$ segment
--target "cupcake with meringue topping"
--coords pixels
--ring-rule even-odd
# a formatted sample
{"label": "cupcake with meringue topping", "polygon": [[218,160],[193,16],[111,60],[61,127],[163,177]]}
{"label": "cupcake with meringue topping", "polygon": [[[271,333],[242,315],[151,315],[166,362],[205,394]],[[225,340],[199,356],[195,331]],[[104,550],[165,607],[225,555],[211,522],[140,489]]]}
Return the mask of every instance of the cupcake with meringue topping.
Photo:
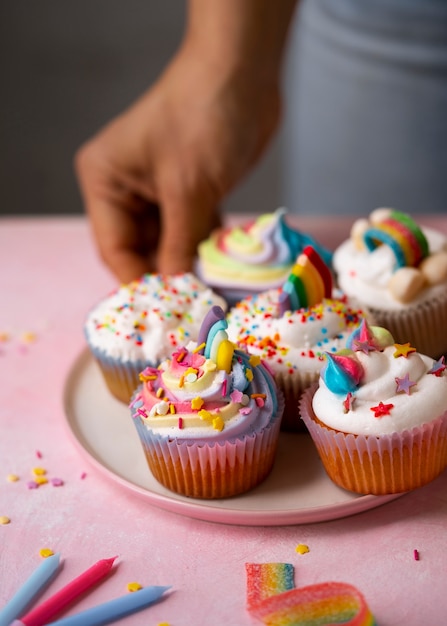
{"label": "cupcake with meringue topping", "polygon": [[316,446],[325,469],[331,479],[342,488],[361,494],[385,495],[404,492],[423,486],[438,476],[447,466],[447,380],[444,357],[436,360],[420,353],[409,342],[397,343],[387,329],[370,326],[364,321],[352,335],[346,349],[336,354],[328,354],[317,388],[308,389],[301,399],[301,414]]}

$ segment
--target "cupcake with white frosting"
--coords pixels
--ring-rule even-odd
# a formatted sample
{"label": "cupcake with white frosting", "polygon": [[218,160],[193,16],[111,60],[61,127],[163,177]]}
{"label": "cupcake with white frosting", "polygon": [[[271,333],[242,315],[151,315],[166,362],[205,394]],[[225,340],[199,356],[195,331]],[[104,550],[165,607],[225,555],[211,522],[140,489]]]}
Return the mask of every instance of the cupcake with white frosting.
{"label": "cupcake with white frosting", "polygon": [[155,366],[170,355],[174,348],[197,338],[202,320],[212,305],[226,306],[225,301],[206,286],[191,273],[173,275],[146,274],[131,283],[122,285],[100,301],[89,313],[85,322],[84,331],[88,345],[101,370],[109,390],[119,400],[128,403],[139,382],[139,373],[148,365]]}
{"label": "cupcake with white frosting", "polygon": [[331,479],[341,487],[358,493],[379,495],[404,492],[422,486],[437,477],[447,466],[447,378],[443,356],[437,361],[420,353],[408,342],[402,344],[395,342],[389,331],[379,327],[368,327],[365,320],[349,339],[347,349],[336,354],[327,354],[318,387],[307,391],[301,401],[301,414],[317,448],[324,466]]}
{"label": "cupcake with white frosting", "polygon": [[182,495],[199,498],[222,498],[237,495],[254,487],[267,477],[273,466],[283,409],[283,401],[270,374],[259,360],[236,348],[228,339],[224,310],[215,306],[208,313],[203,322],[197,341],[179,348],[156,368],[148,367],[141,374],[142,383],[131,400],[131,413],[144,450],[149,467],[155,478],[167,488]]}
{"label": "cupcake with white frosting", "polygon": [[226,299],[230,305],[245,297],[272,288],[279,287],[286,279],[297,257],[307,245],[312,245],[329,266],[331,263],[332,253],[319,244],[309,235],[294,229],[286,222],[286,210],[282,207],[273,213],[265,214],[242,225],[223,227],[215,230],[210,237],[199,244],[196,271],[198,276]]}
{"label": "cupcake with white frosting", "polygon": [[243,300],[230,309],[227,315],[229,338],[248,352],[261,358],[273,373],[276,382],[285,395],[285,410],[282,425],[282,430],[293,431],[305,430],[299,417],[298,408],[299,399],[303,391],[318,380],[320,371],[324,363],[325,351],[336,352],[345,347],[346,339],[368,313],[351,304],[347,298],[333,288],[331,271],[314,248],[308,245],[298,257],[287,279],[280,288],[271,289]]}
{"label": "cupcake with white frosting", "polygon": [[351,231],[351,237],[334,251],[333,264],[339,287],[350,297],[359,301],[360,305],[369,308],[377,324],[390,330],[397,342],[410,341],[424,354],[437,358],[447,352],[447,235],[417,224],[408,214],[390,209],[377,209],[370,214],[369,219],[356,220]]}

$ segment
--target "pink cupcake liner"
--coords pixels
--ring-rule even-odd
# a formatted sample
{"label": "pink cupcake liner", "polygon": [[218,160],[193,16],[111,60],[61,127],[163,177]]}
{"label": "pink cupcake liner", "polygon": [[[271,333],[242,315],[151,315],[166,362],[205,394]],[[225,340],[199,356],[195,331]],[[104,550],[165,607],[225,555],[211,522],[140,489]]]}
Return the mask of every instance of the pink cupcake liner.
{"label": "pink cupcake liner", "polygon": [[159,435],[146,427],[138,417],[134,417],[134,422],[144,450],[149,467],[156,479],[168,489],[184,495],[199,498],[219,498],[228,497],[242,493],[254,487],[267,477],[272,468],[276,451],[284,405],[282,394],[278,393],[278,409],[267,426],[257,432],[222,441],[204,441],[170,438]]}
{"label": "pink cupcake liner", "polygon": [[312,406],[312,399],[317,387],[313,386],[303,394],[300,404],[301,415],[316,446],[323,464],[330,478],[341,487],[359,493],[369,493],[380,495],[403,492],[420,487],[437,477],[447,466],[447,412],[430,422],[403,432],[377,436],[367,436],[342,433],[317,422]]}

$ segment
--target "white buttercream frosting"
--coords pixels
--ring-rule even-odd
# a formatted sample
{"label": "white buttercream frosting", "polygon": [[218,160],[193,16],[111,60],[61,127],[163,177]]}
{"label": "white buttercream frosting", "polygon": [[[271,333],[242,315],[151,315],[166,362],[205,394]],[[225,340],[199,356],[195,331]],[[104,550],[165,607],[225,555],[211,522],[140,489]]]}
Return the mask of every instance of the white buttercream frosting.
{"label": "white buttercream frosting", "polygon": [[[317,418],[329,427],[342,432],[363,435],[384,435],[411,429],[432,421],[447,411],[447,377],[444,369],[439,376],[429,372],[436,362],[431,358],[412,351],[407,357],[401,356],[395,357],[396,346],[387,346],[383,351],[372,351],[367,354],[361,351],[354,352],[363,369],[364,374],[357,389],[352,392],[353,400],[351,408],[347,411],[344,404],[345,396],[334,394],[327,386],[322,377],[313,399],[313,410]],[[391,406],[388,413],[375,417],[376,408],[380,402]],[[409,393],[405,391],[396,391],[399,387],[397,379],[403,381],[408,376],[409,381],[416,384],[407,385]]]}
{"label": "white buttercream frosting", "polygon": [[226,302],[191,273],[165,276],[155,274],[146,274],[138,280],[121,286],[107,297],[100,301],[90,312],[85,323],[85,332],[90,347],[104,352],[107,356],[125,361],[139,361],[155,363],[167,357],[175,348],[197,338],[201,324],[210,307],[217,304],[226,310]]}
{"label": "white buttercream frosting", "polygon": [[227,316],[229,338],[252,354],[258,355],[265,360],[274,372],[302,371],[317,372],[321,369],[324,351],[335,352],[345,347],[346,339],[358,325],[363,315],[362,311],[349,305],[340,293],[334,293],[334,299],[325,299],[322,303],[315,306],[294,311],[286,311],[282,316],[279,311],[279,289],[271,289],[243,300],[230,310]]}
{"label": "white buttercream frosting", "polygon": [[[380,245],[371,251],[364,246],[359,245],[354,235],[336,249],[333,256],[333,265],[340,289],[350,297],[354,297],[367,306],[383,309],[394,310],[407,309],[409,305],[413,306],[432,299],[444,293],[447,287],[447,281],[434,285],[427,284],[408,302],[403,302],[396,299],[389,287],[390,281],[396,270],[396,258],[391,248],[386,245]],[[443,234],[426,227],[422,227],[422,231],[426,237],[431,255],[445,250],[447,245],[447,238]]]}

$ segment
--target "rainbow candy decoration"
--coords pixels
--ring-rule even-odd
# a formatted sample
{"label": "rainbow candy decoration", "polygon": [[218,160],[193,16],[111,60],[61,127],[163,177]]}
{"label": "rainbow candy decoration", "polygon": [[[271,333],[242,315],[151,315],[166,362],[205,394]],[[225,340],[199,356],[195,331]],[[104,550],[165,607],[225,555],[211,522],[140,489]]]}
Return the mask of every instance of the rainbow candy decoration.
{"label": "rainbow candy decoration", "polygon": [[246,567],[247,581],[247,607],[251,615],[269,626],[317,626],[342,624],[350,626],[376,626],[375,620],[363,596],[358,589],[349,584],[337,582],[327,582],[300,588],[293,588],[293,565],[278,563],[252,564],[247,563]]}
{"label": "rainbow candy decoration", "polygon": [[413,219],[407,214],[394,210],[390,210],[384,217],[370,228],[366,230],[363,236],[366,247],[371,251],[380,245],[385,244],[389,246],[393,252],[396,259],[396,269],[403,267],[417,267],[422,260],[429,255],[429,249],[427,240],[422,231]]}
{"label": "rainbow candy decoration", "polygon": [[332,295],[332,276],[329,268],[324,262],[315,249],[311,246],[306,246],[298,258],[281,290],[279,297],[279,311],[282,316],[287,310],[291,311],[313,306],[321,303],[324,298],[330,298]]}
{"label": "rainbow candy decoration", "polygon": [[207,358],[215,362],[218,368],[230,373],[234,350],[234,344],[229,341],[226,330],[228,326],[223,309],[216,305],[209,310],[203,321],[199,331],[197,344],[201,353]]}
{"label": "rainbow candy decoration", "polygon": [[333,393],[343,395],[355,391],[358,387],[361,380],[364,375],[364,370],[361,364],[350,350],[344,350],[334,354],[326,352],[326,363],[321,372],[321,376],[327,386]]}

